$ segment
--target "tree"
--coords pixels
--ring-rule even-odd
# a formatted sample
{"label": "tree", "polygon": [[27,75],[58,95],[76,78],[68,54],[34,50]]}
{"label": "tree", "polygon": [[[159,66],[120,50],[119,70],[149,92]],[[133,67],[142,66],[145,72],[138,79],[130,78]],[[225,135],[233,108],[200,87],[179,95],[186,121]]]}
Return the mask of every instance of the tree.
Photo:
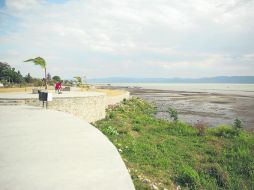
{"label": "tree", "polygon": [[[14,72],[14,82],[18,83],[22,83],[24,80],[24,79],[22,75],[18,69],[18,72]],[[15,70],[14,69],[14,71],[15,71]]]}
{"label": "tree", "polygon": [[60,81],[61,81],[61,80],[60,76],[53,76],[52,78],[55,82]]}
{"label": "tree", "polygon": [[23,77],[20,72],[21,71],[15,71],[15,68],[11,68],[11,66],[6,63],[4,63],[0,62],[0,79],[7,82],[10,81],[8,82],[21,83],[23,81]]}
{"label": "tree", "polygon": [[45,85],[45,89],[47,89],[47,79],[46,66],[46,62],[43,58],[39,57],[35,57],[37,58],[25,60],[24,62],[32,62],[36,65],[37,65],[41,66],[42,70],[43,68],[45,72],[45,78],[44,79]]}
{"label": "tree", "polygon": [[77,86],[81,86],[82,84],[82,80],[80,76],[75,76],[74,78],[76,79],[77,85]]}
{"label": "tree", "polygon": [[52,80],[51,74],[49,72],[47,75],[47,80],[50,81]]}
{"label": "tree", "polygon": [[0,62],[0,73],[1,75],[3,71],[7,69],[11,69],[10,65],[9,65],[6,63]]}
{"label": "tree", "polygon": [[29,72],[24,78],[25,82],[30,83],[32,83],[33,82],[33,78],[31,76]]}
{"label": "tree", "polygon": [[13,82],[13,81],[9,75],[9,73],[11,69],[10,65],[9,65],[6,63],[0,62],[0,80],[4,82]]}

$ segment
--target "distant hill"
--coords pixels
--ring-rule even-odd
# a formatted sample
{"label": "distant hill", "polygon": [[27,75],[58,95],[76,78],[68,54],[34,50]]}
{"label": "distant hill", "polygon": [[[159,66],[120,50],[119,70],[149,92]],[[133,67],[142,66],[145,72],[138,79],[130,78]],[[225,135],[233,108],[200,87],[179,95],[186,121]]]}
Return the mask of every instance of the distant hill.
{"label": "distant hill", "polygon": [[100,78],[88,79],[89,84],[90,83],[237,83],[244,84],[242,83],[250,84],[254,83],[254,76],[220,76],[216,77],[198,78],[195,79],[191,78],[134,78],[120,77]]}

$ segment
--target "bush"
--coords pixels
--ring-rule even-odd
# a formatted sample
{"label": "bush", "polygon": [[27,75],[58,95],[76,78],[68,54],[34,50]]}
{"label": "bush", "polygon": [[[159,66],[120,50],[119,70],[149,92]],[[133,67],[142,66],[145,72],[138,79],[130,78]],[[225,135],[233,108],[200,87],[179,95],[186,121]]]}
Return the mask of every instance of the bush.
{"label": "bush", "polygon": [[211,129],[212,134],[216,136],[230,138],[228,137],[233,137],[238,135],[239,134],[235,129],[230,126],[221,126]]}
{"label": "bush", "polygon": [[204,136],[206,131],[207,126],[203,121],[199,121],[194,125],[194,129],[195,127],[198,131],[198,135],[200,136]]}
{"label": "bush", "polygon": [[168,112],[170,115],[170,116],[174,121],[175,122],[179,121],[178,120],[178,114],[177,110],[173,108],[169,108],[168,111]]}
{"label": "bush", "polygon": [[215,163],[210,163],[212,164],[207,164],[204,169],[206,174],[207,175],[208,175],[216,180],[217,185],[221,187],[225,187],[224,188],[228,186],[229,181],[229,177],[226,171],[225,171],[221,168],[219,164]]}
{"label": "bush", "polygon": [[138,125],[134,125],[132,128],[132,130],[137,132],[141,131],[141,127]]}
{"label": "bush", "polygon": [[237,118],[234,120],[233,127],[237,130],[242,129],[243,128],[242,121]]}
{"label": "bush", "polygon": [[179,184],[183,186],[188,187],[191,189],[198,189],[200,186],[200,181],[198,173],[189,166],[185,166],[187,165],[183,166],[180,170],[180,171],[179,175],[178,175],[176,180]]}
{"label": "bush", "polygon": [[34,81],[34,85],[35,87],[39,87],[44,85],[44,82],[42,80],[38,79],[37,79],[35,80]]}

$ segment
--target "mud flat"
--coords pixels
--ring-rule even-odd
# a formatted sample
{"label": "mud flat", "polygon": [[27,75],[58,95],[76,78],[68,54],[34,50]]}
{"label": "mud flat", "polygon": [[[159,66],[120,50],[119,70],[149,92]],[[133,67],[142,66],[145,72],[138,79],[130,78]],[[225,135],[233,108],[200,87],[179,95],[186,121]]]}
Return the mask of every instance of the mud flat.
{"label": "mud flat", "polygon": [[234,94],[207,92],[194,92],[170,90],[148,89],[143,88],[139,87],[121,87],[110,87],[113,88],[119,88],[128,90],[132,96],[136,96],[144,99],[155,104],[157,107],[158,113],[157,111],[156,117],[158,118],[170,120],[170,117],[167,111],[170,107],[174,108],[178,111],[179,115],[179,119],[184,121],[193,125],[199,121],[206,123],[209,127],[213,127],[224,124],[232,124],[235,118],[242,120],[244,125],[247,130],[254,131],[254,95],[250,94]]}

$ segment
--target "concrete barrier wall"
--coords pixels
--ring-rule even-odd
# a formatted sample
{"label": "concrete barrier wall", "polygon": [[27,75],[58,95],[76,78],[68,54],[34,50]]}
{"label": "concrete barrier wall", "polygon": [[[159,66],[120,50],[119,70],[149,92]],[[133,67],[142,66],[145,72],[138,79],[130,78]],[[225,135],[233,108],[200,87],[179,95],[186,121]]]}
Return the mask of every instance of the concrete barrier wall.
{"label": "concrete barrier wall", "polygon": [[[81,97],[61,98],[54,98],[52,102],[48,102],[48,109],[49,109],[66,112],[84,119],[85,120],[89,122],[93,122],[104,118],[105,116],[105,96],[90,96],[86,97]],[[26,103],[27,105],[38,106],[42,106],[42,102],[36,99],[26,99]]]}
{"label": "concrete barrier wall", "polygon": [[[127,93],[111,97],[103,95],[97,96],[80,97],[58,98],[53,98],[53,102],[48,102],[48,109],[51,109],[66,112],[84,119],[85,120],[89,122],[94,122],[104,118],[106,114],[106,108],[110,105],[114,105],[121,102],[123,99],[127,99],[130,97],[129,92],[125,92]],[[26,99],[25,103],[28,105],[37,106],[42,106],[42,102],[41,102],[37,99]]]}
{"label": "concrete barrier wall", "polygon": [[105,104],[104,102],[105,96],[90,96],[92,97],[72,98],[67,98],[61,99],[63,98],[55,99],[54,101],[50,102],[48,108],[51,109],[62,111],[73,114],[74,115],[80,117],[89,122],[93,122],[104,118],[105,116]]}

